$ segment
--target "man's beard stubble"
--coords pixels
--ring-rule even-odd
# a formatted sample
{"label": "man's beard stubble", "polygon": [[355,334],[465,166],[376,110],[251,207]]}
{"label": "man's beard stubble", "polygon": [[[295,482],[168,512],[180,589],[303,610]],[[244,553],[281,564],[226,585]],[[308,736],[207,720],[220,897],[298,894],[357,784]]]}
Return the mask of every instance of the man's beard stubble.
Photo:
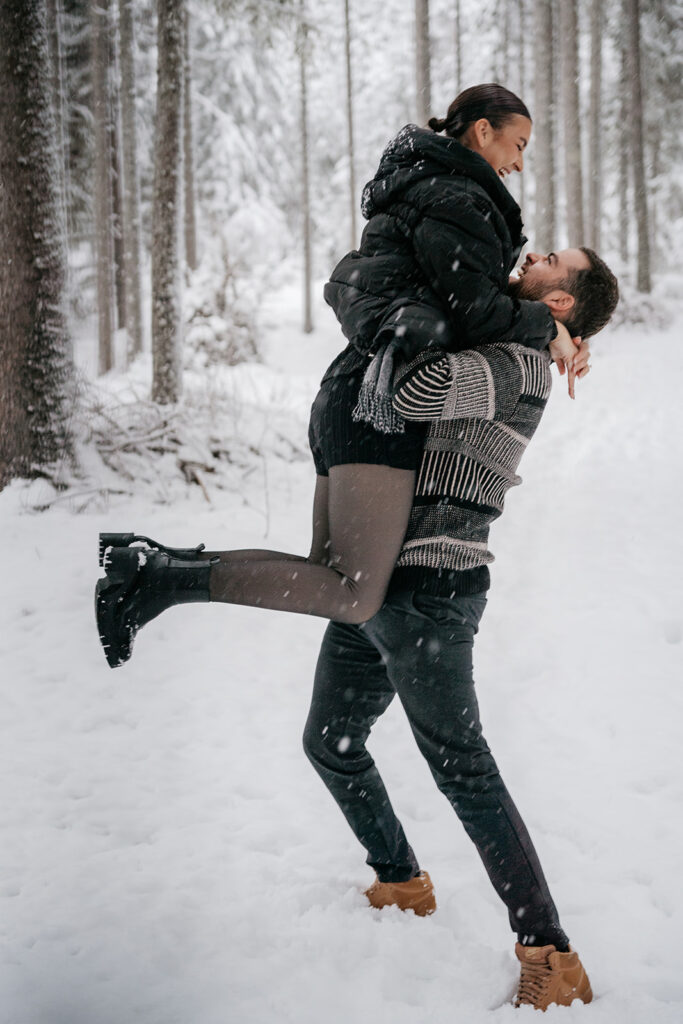
{"label": "man's beard stubble", "polygon": [[539,301],[547,291],[547,286],[539,282],[535,282],[528,280],[526,276],[519,278],[515,278],[509,281],[506,291],[511,298],[535,301]]}

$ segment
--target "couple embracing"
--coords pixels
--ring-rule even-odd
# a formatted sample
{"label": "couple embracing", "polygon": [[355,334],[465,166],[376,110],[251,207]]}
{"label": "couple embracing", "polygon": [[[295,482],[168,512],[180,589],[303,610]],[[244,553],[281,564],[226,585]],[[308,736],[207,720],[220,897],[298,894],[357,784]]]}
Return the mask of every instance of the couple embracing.
{"label": "couple embracing", "polygon": [[171,549],[136,534],[102,534],[99,548],[106,575],[96,585],[96,611],[100,640],[112,668],[128,660],[138,629],[175,603],[214,601],[316,615],[330,620],[321,646],[304,740],[305,751],[365,850],[376,878],[365,894],[372,907],[393,905],[425,915],[437,909],[434,888],[403,831],[366,744],[371,727],[397,694],[433,777],[465,827],[507,912],[521,969],[516,1004],[539,1008],[593,998],[587,975],[562,926],[528,831],[508,793],[482,732],[472,672],[473,644],[489,588],[489,526],[501,513],[507,488],[519,482],[518,464],[542,416],[550,392],[552,362],[566,375],[572,398],[576,379],[588,373],[588,339],[606,325],[619,299],[616,278],[596,253],[585,247],[527,256],[514,279],[510,278],[525,242],[519,208],[504,185],[505,176],[522,170],[533,122],[523,101],[497,84],[469,88],[453,101],[444,119],[402,129],[383,153],[377,173],[364,189],[362,206],[367,222],[359,249],[342,258],[325,290],[349,343],[327,370],[311,411],[309,436],[316,470],[312,545],[308,556],[261,550]]}

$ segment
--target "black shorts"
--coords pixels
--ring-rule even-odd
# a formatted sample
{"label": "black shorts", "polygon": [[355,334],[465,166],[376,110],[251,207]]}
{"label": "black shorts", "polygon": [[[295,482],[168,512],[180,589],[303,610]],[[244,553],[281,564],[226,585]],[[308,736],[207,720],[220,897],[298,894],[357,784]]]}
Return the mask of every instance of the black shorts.
{"label": "black shorts", "polygon": [[317,474],[326,477],[330,468],[336,465],[366,463],[417,471],[421,459],[426,425],[406,421],[405,434],[383,434],[365,422],[354,422],[352,412],[356,405],[363,374],[356,373],[331,377],[324,380],[312,406],[309,428],[309,439]]}

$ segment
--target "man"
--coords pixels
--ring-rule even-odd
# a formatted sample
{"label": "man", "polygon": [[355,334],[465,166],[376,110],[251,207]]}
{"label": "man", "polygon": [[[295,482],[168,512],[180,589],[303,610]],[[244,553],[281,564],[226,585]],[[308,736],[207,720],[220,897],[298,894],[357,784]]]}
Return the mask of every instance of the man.
{"label": "man", "polygon": [[[507,488],[520,482],[515,470],[541,418],[551,388],[551,356],[562,366],[562,355],[551,342],[550,354],[510,343],[455,353],[423,351],[396,376],[394,408],[408,420],[430,420],[409,526],[384,605],[376,615],[360,626],[330,622],[322,644],[304,742],[307,754],[364,847],[378,878],[366,894],[373,907],[394,905],[426,915],[436,908],[431,880],[420,868],[365,744],[372,726],[397,693],[437,784],[455,810],[478,851],[496,891],[507,906],[522,972],[515,1005],[530,1004],[538,1008],[592,999],[589,981],[563,930],[533,845],[482,734],[472,676],[472,648],[489,586],[488,526],[501,513]],[[618,282],[592,250],[574,249],[542,256],[530,253],[509,290],[518,297],[542,300],[574,336],[590,337],[607,323],[618,301]]]}

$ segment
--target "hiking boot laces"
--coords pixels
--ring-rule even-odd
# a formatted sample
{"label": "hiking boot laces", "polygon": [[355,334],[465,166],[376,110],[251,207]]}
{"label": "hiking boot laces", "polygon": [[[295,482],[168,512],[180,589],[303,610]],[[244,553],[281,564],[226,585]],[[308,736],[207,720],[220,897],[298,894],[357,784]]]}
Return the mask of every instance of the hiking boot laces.
{"label": "hiking boot laces", "polygon": [[535,1006],[542,1003],[547,993],[548,986],[552,973],[552,968],[549,963],[532,963],[526,962],[521,964],[521,976],[515,1006],[528,1005]]}

